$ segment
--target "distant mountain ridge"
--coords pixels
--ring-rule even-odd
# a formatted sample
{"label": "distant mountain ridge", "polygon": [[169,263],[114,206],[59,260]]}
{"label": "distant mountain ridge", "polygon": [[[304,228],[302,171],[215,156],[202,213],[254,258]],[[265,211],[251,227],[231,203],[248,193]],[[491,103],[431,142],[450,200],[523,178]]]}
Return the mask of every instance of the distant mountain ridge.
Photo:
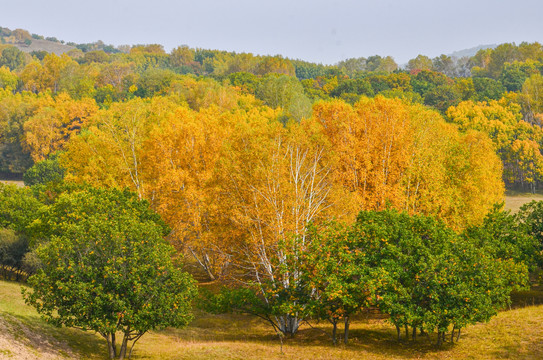
{"label": "distant mountain ridge", "polygon": [[467,49],[456,51],[455,51],[447,56],[459,58],[466,57],[471,57],[473,56],[480,50],[491,48],[493,49],[497,47],[499,45],[495,44],[489,44],[485,45],[478,45],[478,46]]}

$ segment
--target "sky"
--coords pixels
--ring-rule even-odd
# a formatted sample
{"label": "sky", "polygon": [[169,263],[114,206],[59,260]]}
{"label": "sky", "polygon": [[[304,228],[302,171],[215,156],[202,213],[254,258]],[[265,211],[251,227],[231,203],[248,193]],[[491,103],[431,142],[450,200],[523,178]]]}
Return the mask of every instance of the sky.
{"label": "sky", "polygon": [[112,45],[162,44],[167,52],[181,44],[189,47],[254,53],[260,55],[281,55],[290,58],[332,65],[343,59],[376,55],[392,56],[400,65],[421,54],[431,57],[481,45],[511,42],[543,42],[542,0],[372,0],[267,0],[177,0],[90,0],[12,0],[4,2],[0,15],[0,26],[12,29],[21,28],[40,35],[56,37],[67,42],[84,43],[100,40]]}

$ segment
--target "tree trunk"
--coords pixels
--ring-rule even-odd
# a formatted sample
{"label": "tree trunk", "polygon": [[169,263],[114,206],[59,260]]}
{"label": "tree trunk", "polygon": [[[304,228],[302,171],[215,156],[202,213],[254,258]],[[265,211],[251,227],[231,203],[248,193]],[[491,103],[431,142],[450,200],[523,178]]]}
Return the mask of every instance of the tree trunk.
{"label": "tree trunk", "polygon": [[440,347],[442,343],[442,332],[440,331],[438,331],[437,336],[437,346]]}
{"label": "tree trunk", "polygon": [[212,281],[216,280],[216,276],[213,274],[211,266],[211,262],[209,259],[209,255],[206,253],[204,254],[205,270],[207,274],[207,275],[211,281]]}
{"label": "tree trunk", "polygon": [[205,270],[206,274],[208,277],[210,281],[215,281],[216,279],[216,278],[209,268],[207,267],[205,267]]}
{"label": "tree trunk", "polygon": [[345,323],[344,328],[344,343],[346,346],[348,342],[349,330],[350,321],[349,316],[345,316],[344,319]]}
{"label": "tree trunk", "polygon": [[124,360],[126,355],[128,344],[129,332],[128,332],[124,334],[122,343],[119,355],[119,360]]}
{"label": "tree trunk", "polygon": [[417,328],[418,327],[414,326],[412,328],[412,339],[415,340],[416,340],[417,336]]}
{"label": "tree trunk", "polygon": [[117,355],[116,349],[115,338],[115,333],[110,333],[112,334],[107,333],[109,334],[106,334],[106,338],[108,346],[109,358],[112,359],[116,359]]}
{"label": "tree trunk", "polygon": [[405,326],[405,337],[408,342],[409,339],[409,329],[407,323]]}
{"label": "tree trunk", "polygon": [[399,325],[395,324],[397,332],[397,341],[399,342],[401,339],[401,331]]}
{"label": "tree trunk", "polygon": [[452,329],[451,336],[451,343],[454,343],[455,327],[456,328],[454,324]]}
{"label": "tree trunk", "polygon": [[331,321],[333,325],[332,337],[333,345],[337,345],[337,319],[333,317]]}
{"label": "tree trunk", "polygon": [[460,337],[461,328],[458,329],[457,337],[456,341],[458,342]]}
{"label": "tree trunk", "polygon": [[297,331],[301,322],[301,319],[295,316],[294,316],[287,314],[288,315],[284,315],[277,317],[277,321],[279,329],[283,334],[288,335],[291,337],[295,336],[294,335]]}

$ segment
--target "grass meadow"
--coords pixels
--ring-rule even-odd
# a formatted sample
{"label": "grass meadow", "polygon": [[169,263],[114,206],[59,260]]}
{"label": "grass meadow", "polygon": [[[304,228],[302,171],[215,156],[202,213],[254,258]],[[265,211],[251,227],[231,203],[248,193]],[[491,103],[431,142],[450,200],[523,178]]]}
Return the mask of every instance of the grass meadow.
{"label": "grass meadow", "polygon": [[[191,359],[195,360],[216,359],[420,359],[543,359],[543,305],[528,305],[532,302],[526,300],[523,307],[502,312],[488,323],[471,326],[463,330],[459,343],[448,342],[441,348],[435,347],[435,334],[415,340],[397,342],[395,330],[385,319],[375,314],[361,315],[352,322],[349,345],[332,346],[329,337],[331,327],[324,323],[303,326],[295,338],[284,340],[283,345],[268,325],[253,317],[241,315],[212,315],[196,312],[194,323],[183,329],[167,329],[148,333],[139,341],[132,355],[132,359]],[[0,358],[13,359],[57,359],[68,358],[91,359],[106,359],[105,341],[97,335],[79,330],[53,327],[42,321],[36,312],[25,304],[20,293],[21,284],[0,281]]]}

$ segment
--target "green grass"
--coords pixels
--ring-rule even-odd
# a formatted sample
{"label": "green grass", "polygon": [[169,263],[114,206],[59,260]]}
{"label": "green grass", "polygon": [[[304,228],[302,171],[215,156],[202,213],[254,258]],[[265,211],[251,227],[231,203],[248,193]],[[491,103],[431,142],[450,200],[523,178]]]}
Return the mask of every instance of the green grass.
{"label": "green grass", "polygon": [[[440,349],[435,347],[435,336],[421,337],[417,340],[397,342],[394,328],[383,319],[375,315],[359,316],[353,323],[351,329],[351,341],[349,345],[332,346],[327,333],[332,329],[326,323],[316,324],[314,329],[304,325],[294,339],[284,339],[283,353],[277,337],[264,322],[249,316],[237,315],[226,315],[214,316],[197,312],[194,322],[185,329],[169,329],[148,333],[138,343],[133,354],[133,359],[193,359],[197,360],[210,359],[352,359],[356,358],[369,359],[543,359],[543,306],[530,306],[502,312],[488,323],[471,326],[463,330],[460,342],[455,344],[447,343]],[[35,354],[51,350],[38,341],[28,339],[40,336],[47,341],[54,340],[52,346],[56,348],[59,357],[78,357],[82,359],[105,359],[106,351],[104,341],[96,335],[73,329],[56,328],[44,323],[33,309],[25,305],[20,294],[20,284],[0,281],[0,318],[9,323],[21,341]],[[0,358],[9,358],[14,352],[0,347]],[[526,293],[517,296],[528,298],[538,295]]]}
{"label": "green grass", "polygon": [[[99,337],[93,334],[80,331],[76,329],[64,328],[58,328],[50,325],[43,321],[35,310],[25,304],[21,294],[21,284],[13,282],[0,281],[0,318],[8,326],[11,337],[19,342],[31,353],[39,353],[43,352],[56,353],[61,357],[72,358],[70,352],[79,357],[85,359],[102,359],[105,352],[105,346]],[[9,353],[10,349],[0,349],[0,353],[3,352]]]}

